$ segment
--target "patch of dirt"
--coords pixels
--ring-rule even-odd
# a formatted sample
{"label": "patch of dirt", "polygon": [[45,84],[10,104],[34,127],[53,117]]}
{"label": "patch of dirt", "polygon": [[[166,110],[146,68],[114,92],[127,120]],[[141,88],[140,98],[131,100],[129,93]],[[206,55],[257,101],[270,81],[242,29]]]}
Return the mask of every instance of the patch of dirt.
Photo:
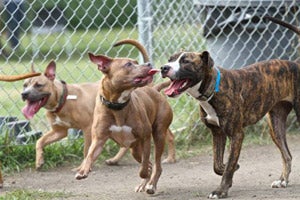
{"label": "patch of dirt", "polygon": [[[112,200],[128,200],[151,199],[177,200],[187,199],[191,200],[198,199],[206,199],[208,194],[215,189],[220,183],[221,177],[216,175],[212,170],[212,154],[203,154],[186,159],[180,159],[176,164],[163,164],[163,172],[158,183],[158,189],[155,195],[148,195],[144,193],[135,193],[134,189],[140,182],[138,175],[139,165],[131,159],[122,160],[119,166],[106,166],[105,164],[99,165],[93,169],[88,178],[84,180],[74,180],[75,172],[70,171],[74,165],[67,168],[59,168],[44,172],[29,171],[30,170],[5,177],[4,187],[0,192],[12,191],[18,188],[34,190],[51,191],[49,192],[57,191],[73,194],[67,199]],[[229,191],[229,195],[228,199],[237,199],[241,200],[252,199],[300,199],[300,136],[289,136],[288,141],[293,158],[292,171],[288,188],[273,189],[270,186],[273,181],[278,179],[281,173],[282,165],[281,157],[279,151],[274,144],[266,145],[255,145],[244,147],[239,160],[240,168],[235,174],[233,186]]]}

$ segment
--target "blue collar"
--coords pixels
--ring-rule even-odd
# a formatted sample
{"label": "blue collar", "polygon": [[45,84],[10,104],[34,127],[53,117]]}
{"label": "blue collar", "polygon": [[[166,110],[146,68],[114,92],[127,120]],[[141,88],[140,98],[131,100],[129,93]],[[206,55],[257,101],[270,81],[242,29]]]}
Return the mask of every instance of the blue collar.
{"label": "blue collar", "polygon": [[220,70],[216,67],[214,68],[217,70],[217,74],[215,86],[215,92],[219,92],[219,88],[220,84],[221,76]]}

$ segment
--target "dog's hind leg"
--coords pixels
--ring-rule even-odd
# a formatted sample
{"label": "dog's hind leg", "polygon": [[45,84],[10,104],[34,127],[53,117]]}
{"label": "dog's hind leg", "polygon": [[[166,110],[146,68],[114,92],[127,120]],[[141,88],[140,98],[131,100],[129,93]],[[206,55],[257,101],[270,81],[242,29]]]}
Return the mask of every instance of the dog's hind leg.
{"label": "dog's hind leg", "polygon": [[170,129],[168,129],[166,133],[166,141],[168,145],[168,154],[167,158],[166,158],[161,162],[164,163],[174,163],[176,162],[175,143],[174,145],[175,137],[173,133],[172,133]]}
{"label": "dog's hind leg", "polygon": [[281,153],[283,162],[283,170],[279,180],[274,181],[271,186],[273,187],[271,188],[279,188],[283,187],[283,188],[287,187],[289,175],[291,171],[291,167],[292,157],[287,144],[286,137],[286,123],[287,117],[290,112],[292,109],[292,104],[288,102],[278,102],[280,103],[276,104],[268,114],[268,121],[270,128],[270,134],[274,142],[279,149]]}
{"label": "dog's hind leg", "polygon": [[108,165],[117,165],[119,160],[125,155],[128,149],[129,148],[123,147],[121,147],[116,155],[112,158],[106,160],[105,163]]}

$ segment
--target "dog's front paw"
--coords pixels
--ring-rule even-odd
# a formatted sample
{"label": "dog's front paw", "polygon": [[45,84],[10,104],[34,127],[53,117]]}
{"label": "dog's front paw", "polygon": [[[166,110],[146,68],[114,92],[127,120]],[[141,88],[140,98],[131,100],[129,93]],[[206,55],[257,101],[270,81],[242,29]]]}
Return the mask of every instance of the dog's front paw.
{"label": "dog's front paw", "polygon": [[284,180],[277,180],[275,181],[271,184],[272,189],[273,188],[286,188],[288,184],[289,183]]}
{"label": "dog's front paw", "polygon": [[146,188],[146,193],[149,194],[154,194],[156,190],[156,187],[153,185],[147,185]]}
{"label": "dog's front paw", "polygon": [[40,160],[36,161],[36,165],[35,168],[37,171],[41,169],[44,164],[44,159],[38,159]]}
{"label": "dog's front paw", "polygon": [[88,177],[88,174],[78,172],[77,174],[76,172],[75,179],[79,180],[84,179]]}
{"label": "dog's front paw", "polygon": [[227,192],[221,191],[213,191],[212,193],[208,195],[208,198],[211,199],[215,199],[226,198],[228,194]]}

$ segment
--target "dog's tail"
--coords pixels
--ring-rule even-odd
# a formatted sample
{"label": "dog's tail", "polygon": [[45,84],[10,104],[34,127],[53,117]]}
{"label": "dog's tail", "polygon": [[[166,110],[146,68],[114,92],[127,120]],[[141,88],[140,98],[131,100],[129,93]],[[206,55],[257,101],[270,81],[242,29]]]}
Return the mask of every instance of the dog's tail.
{"label": "dog's tail", "polygon": [[28,74],[14,75],[0,75],[0,81],[12,82],[15,81],[21,80],[32,77],[41,75],[41,73],[26,73]]}
{"label": "dog's tail", "polygon": [[298,27],[288,23],[279,19],[269,16],[265,16],[264,18],[273,22],[280,25],[285,27],[293,31],[294,32],[298,35],[300,35],[300,29]]}
{"label": "dog's tail", "polygon": [[[300,36],[300,30],[297,26],[290,24],[286,22],[270,16],[265,16],[264,18],[273,22],[289,29],[294,32],[298,35]],[[300,64],[300,58],[298,58],[294,61]]]}
{"label": "dog's tail", "polygon": [[130,44],[136,47],[141,53],[143,57],[143,59],[145,63],[150,61],[147,51],[143,45],[139,42],[137,40],[129,39],[124,39],[119,41],[113,45],[114,47],[126,44]]}

